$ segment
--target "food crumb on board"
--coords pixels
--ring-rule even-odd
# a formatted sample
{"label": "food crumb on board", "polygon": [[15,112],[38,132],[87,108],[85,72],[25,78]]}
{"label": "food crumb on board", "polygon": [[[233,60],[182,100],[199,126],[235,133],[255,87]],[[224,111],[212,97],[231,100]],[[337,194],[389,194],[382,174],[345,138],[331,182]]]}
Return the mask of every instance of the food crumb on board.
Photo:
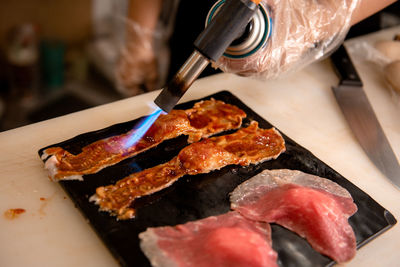
{"label": "food crumb on board", "polygon": [[19,217],[19,215],[26,212],[26,210],[21,208],[16,208],[14,209],[9,209],[4,212],[4,215],[6,218],[11,220]]}

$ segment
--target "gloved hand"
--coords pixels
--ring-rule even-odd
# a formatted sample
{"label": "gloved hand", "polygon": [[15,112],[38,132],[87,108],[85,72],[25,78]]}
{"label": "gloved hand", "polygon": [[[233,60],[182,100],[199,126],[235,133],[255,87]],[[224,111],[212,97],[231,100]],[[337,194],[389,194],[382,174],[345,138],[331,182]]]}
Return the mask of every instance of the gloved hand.
{"label": "gloved hand", "polygon": [[126,20],[126,31],[125,40],[120,50],[120,54],[115,73],[117,82],[117,88],[125,95],[130,96],[153,90],[157,88],[159,81],[158,64],[154,46],[159,42],[158,34],[153,30],[145,29],[135,22],[130,20]]}
{"label": "gloved hand", "polygon": [[253,54],[243,59],[233,59],[225,57],[221,57],[215,65],[225,72],[235,73],[240,75],[257,77],[267,79],[275,78],[281,75],[295,71],[313,62],[326,56],[342,43],[350,27],[351,17],[358,5],[360,0],[262,0],[262,4],[269,9],[272,20],[272,33],[266,45]]}

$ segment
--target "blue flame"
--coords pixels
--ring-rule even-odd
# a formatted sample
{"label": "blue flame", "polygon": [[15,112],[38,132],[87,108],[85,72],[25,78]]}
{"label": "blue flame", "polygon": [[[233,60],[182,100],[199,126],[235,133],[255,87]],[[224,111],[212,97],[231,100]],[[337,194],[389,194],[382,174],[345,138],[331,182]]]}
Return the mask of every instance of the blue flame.
{"label": "blue flame", "polygon": [[136,144],[143,136],[163,112],[160,108],[157,107],[155,111],[151,114],[142,119],[135,127],[136,129],[128,138],[124,145],[125,150],[126,149]]}
{"label": "blue flame", "polygon": [[137,164],[139,163],[134,162],[130,164],[130,168],[132,169],[131,172],[134,173],[142,171],[142,168]]}

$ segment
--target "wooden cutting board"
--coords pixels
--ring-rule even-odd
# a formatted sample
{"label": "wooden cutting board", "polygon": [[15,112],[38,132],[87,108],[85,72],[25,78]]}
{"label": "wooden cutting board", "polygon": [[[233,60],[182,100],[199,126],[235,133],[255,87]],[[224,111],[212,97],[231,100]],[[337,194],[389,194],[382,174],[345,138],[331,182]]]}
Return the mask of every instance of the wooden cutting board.
{"label": "wooden cutting board", "polygon": [[[68,139],[82,133],[99,129],[121,122],[130,120],[149,113],[151,109],[146,105],[151,102],[159,92],[153,92],[12,130],[0,133],[0,175],[1,179],[0,196],[0,266],[83,266],[116,266],[116,262],[77,209],[58,184],[49,180],[37,152],[42,147]],[[333,71],[328,60],[312,65],[301,71],[275,81],[263,81],[226,74],[214,75],[197,81],[181,101],[186,101],[203,97],[222,90],[229,90],[259,114],[367,193],[399,219],[400,215],[400,193],[374,166],[357,143],[345,121],[331,91],[331,86],[337,84],[338,80]],[[392,97],[379,73],[374,69],[373,64],[366,64],[355,59],[355,64],[365,85],[365,90],[396,154],[400,156],[400,123],[398,119],[400,106]],[[358,251],[356,258],[345,266],[396,266],[400,260],[400,227],[396,224],[392,229]],[[398,27],[353,40],[373,42],[379,39],[392,37],[394,33],[400,31]],[[13,219],[6,218],[3,212],[14,208],[21,208],[26,211]]]}

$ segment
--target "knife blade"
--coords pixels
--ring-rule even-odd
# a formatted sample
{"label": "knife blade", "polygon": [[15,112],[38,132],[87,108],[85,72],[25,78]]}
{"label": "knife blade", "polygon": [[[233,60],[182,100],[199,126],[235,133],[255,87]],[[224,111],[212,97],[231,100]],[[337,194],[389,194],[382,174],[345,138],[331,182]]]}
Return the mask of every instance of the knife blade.
{"label": "knife blade", "polygon": [[369,158],[374,164],[396,187],[400,189],[400,165],[381,126],[363,89],[363,84],[345,48],[342,44],[331,56],[331,60],[336,71],[340,79],[339,85],[332,87],[333,92],[337,101],[351,129],[359,143]]}

